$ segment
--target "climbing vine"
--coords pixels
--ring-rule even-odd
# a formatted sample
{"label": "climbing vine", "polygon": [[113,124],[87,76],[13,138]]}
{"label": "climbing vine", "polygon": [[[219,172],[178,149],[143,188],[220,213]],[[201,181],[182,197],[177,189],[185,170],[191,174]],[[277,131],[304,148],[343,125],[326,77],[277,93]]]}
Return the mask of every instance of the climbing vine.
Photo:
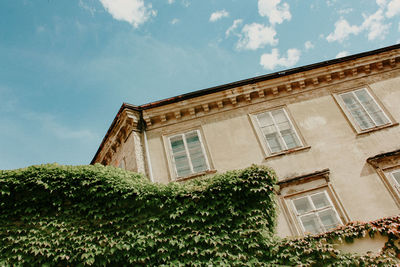
{"label": "climbing vine", "polygon": [[[246,169],[194,180],[184,184],[170,183],[166,185],[154,184],[139,174],[99,165],[89,166],[61,166],[54,163],[9,171],[0,171],[0,266],[13,266],[36,265],[58,266],[93,265],[97,266],[120,265],[232,265],[236,266],[273,265],[309,265],[334,264],[367,266],[394,264],[398,253],[396,242],[399,237],[400,217],[388,218],[369,223],[353,223],[325,234],[295,239],[280,239],[274,235],[276,217],[275,192],[276,177],[273,171],[265,167],[255,166]],[[372,236],[377,233],[388,236],[388,242],[380,254],[355,255],[342,253],[332,244],[339,239],[350,241],[368,234]]]}

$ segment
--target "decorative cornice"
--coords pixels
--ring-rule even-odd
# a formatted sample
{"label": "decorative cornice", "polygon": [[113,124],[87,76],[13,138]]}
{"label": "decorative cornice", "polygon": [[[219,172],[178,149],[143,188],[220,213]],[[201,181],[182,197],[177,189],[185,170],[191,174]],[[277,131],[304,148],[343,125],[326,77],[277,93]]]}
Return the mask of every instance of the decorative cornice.
{"label": "decorative cornice", "polygon": [[318,89],[327,85],[351,80],[395,68],[399,68],[400,56],[399,49],[379,54],[343,62],[328,66],[297,73],[274,79],[241,86],[197,97],[158,107],[143,110],[143,118],[146,124],[147,128],[151,129],[195,118],[201,117],[205,115],[240,107],[246,106],[256,102],[260,102],[273,99],[281,96],[295,94],[301,91]]}
{"label": "decorative cornice", "polygon": [[379,166],[379,163],[391,157],[400,157],[400,149],[398,149],[396,150],[379,154],[372,157],[369,157],[367,160],[367,162],[371,164],[372,166],[377,167]]}
{"label": "decorative cornice", "polygon": [[179,122],[201,117],[212,114],[270,100],[281,97],[294,95],[300,92],[314,90],[332,84],[336,84],[372,74],[376,74],[393,69],[399,68],[400,44],[399,44],[337,59],[326,61],[247,79],[185,94],[139,106],[123,103],[108,130],[90,164],[98,162],[106,163],[110,162],[124,140],[132,131],[140,131],[145,128],[150,130]]}
{"label": "decorative cornice", "polygon": [[323,169],[325,170],[318,171],[311,173],[299,176],[294,177],[286,178],[277,182],[277,186],[278,184],[280,188],[281,189],[290,185],[303,183],[306,182],[313,180],[320,179],[325,179],[327,183],[328,182],[330,181],[329,175],[330,171],[329,169]]}
{"label": "decorative cornice", "polygon": [[123,109],[120,113],[118,118],[112,130],[108,134],[106,139],[102,142],[101,150],[95,157],[92,161],[92,163],[100,162],[104,165],[108,165],[112,160],[114,155],[118,151],[129,135],[133,131],[140,131],[140,112],[128,109]]}

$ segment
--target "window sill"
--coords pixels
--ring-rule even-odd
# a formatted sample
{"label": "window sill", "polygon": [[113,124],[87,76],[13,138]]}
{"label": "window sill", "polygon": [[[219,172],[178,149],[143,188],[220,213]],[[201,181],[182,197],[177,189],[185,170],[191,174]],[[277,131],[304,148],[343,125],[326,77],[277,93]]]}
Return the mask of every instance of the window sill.
{"label": "window sill", "polygon": [[214,170],[208,170],[201,172],[189,175],[190,176],[180,177],[172,180],[172,182],[182,182],[186,181],[202,176],[216,173],[217,171],[213,169]]}
{"label": "window sill", "polygon": [[397,126],[400,124],[396,122],[397,123],[388,124],[377,127],[372,128],[357,132],[357,135],[362,135],[367,134],[371,132],[377,131],[383,129],[392,127]]}
{"label": "window sill", "polygon": [[269,155],[264,158],[267,160],[272,158],[279,157],[285,155],[302,151],[307,150],[308,150],[312,147],[310,146],[304,146],[306,147],[301,147],[292,149],[279,152],[278,153]]}

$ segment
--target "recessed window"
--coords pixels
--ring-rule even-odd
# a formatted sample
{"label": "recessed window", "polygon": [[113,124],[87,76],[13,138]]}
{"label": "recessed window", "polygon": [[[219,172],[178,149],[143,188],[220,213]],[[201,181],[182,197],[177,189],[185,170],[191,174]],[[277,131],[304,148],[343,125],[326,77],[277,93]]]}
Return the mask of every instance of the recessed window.
{"label": "recessed window", "polygon": [[199,131],[195,130],[181,134],[174,135],[168,138],[169,142],[171,159],[177,177],[185,177],[194,174],[203,172],[209,170],[209,165],[204,148]]}
{"label": "recessed window", "polygon": [[311,233],[313,234],[325,232],[333,229],[342,223],[342,222],[329,196],[326,191],[316,193],[307,195],[297,198],[292,199],[293,209],[296,215],[297,219],[301,226],[304,233]]}
{"label": "recessed window", "polygon": [[282,210],[292,231],[293,235],[310,234],[315,234],[329,231],[350,220],[343,206],[330,181],[329,169],[322,170],[299,176],[287,178],[278,181],[279,189],[278,194],[280,197],[280,203],[282,206]]}
{"label": "recessed window", "polygon": [[284,109],[279,109],[261,113],[255,116],[262,135],[270,153],[271,154],[277,153],[288,150],[294,149],[303,146],[303,145],[288,115]]}
{"label": "recessed window", "polygon": [[367,162],[372,165],[377,172],[378,176],[381,180],[385,186],[388,191],[395,201],[398,207],[400,207],[400,148],[395,150],[379,154],[368,158]]}
{"label": "recessed window", "polygon": [[340,93],[340,97],[343,102],[348,113],[353,119],[357,126],[362,131],[392,123],[388,117],[370,93],[366,88],[356,90],[341,94]]}

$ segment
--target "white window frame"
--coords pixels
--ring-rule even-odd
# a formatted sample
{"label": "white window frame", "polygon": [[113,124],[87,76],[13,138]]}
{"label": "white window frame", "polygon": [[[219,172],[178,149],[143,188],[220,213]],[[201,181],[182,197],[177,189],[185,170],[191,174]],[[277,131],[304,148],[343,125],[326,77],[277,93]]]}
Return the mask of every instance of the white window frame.
{"label": "white window frame", "polygon": [[[199,130],[192,130],[185,132],[168,136],[167,140],[168,142],[169,153],[171,164],[174,170],[175,178],[178,179],[193,175],[199,173],[205,172],[210,170],[210,165],[207,153],[206,152],[203,141],[202,136]],[[196,132],[199,139],[201,150],[205,159],[207,169],[201,172],[194,172],[193,166],[188,148],[187,142],[186,141],[185,134],[191,133],[192,132]],[[190,169],[191,173],[189,175],[185,176],[179,176],[173,153],[171,141],[171,137],[172,138],[176,137],[180,135],[183,141],[186,155],[187,156]]]}
{"label": "white window frame", "polygon": [[[334,210],[336,217],[336,218],[339,223],[338,225],[343,224],[343,222],[340,217],[337,209],[335,206],[326,190],[322,190],[324,191],[320,191],[313,193],[311,193],[296,197],[290,199],[291,205],[292,210],[295,215],[297,221],[301,228],[303,233],[307,232],[300,218],[311,214],[315,214],[317,219],[319,223],[319,227],[322,231],[318,233],[322,233],[328,231],[323,224],[321,220],[318,215],[318,211],[319,212],[330,209]],[[307,198],[313,209],[303,214],[299,214],[296,207],[294,203],[295,200],[301,199],[303,198]],[[315,207],[313,202],[311,198],[312,196],[323,193],[324,193],[330,205],[318,209]]]}
{"label": "white window frame", "polygon": [[[285,153],[286,151],[295,150],[304,147],[304,143],[295,126],[288,113],[284,107],[280,107],[282,108],[277,108],[275,109],[257,113],[258,114],[254,114],[255,121],[256,121],[259,132],[259,133],[262,137],[263,142],[268,150],[269,154],[272,155]],[[287,145],[283,137],[278,128],[274,118],[271,113],[272,112],[277,110],[282,110],[284,113],[289,122],[291,127],[300,143],[298,146],[290,149],[288,149]],[[258,118],[258,115],[263,114],[268,113],[271,118],[272,121],[280,139],[279,141],[284,145],[284,149],[280,151],[274,152],[272,152],[272,150],[263,132],[262,133],[262,128]]]}
{"label": "white window frame", "polygon": [[[393,124],[393,122],[391,118],[390,118],[385,110],[382,106],[376,99],[376,97],[372,94],[371,93],[369,88],[367,87],[363,87],[361,88],[355,89],[353,90],[340,93],[338,95],[341,105],[340,105],[345,112],[346,115],[352,123],[355,128],[356,128],[357,132],[366,132],[382,127]],[[341,95],[348,94],[348,92],[352,94],[354,98],[361,107],[368,117],[373,123],[375,126],[369,128],[363,129],[361,127],[348,108],[343,99]],[[356,91],[360,91],[363,90],[370,96],[373,101],[382,112],[384,116],[387,120],[388,121],[386,124],[378,125],[377,123],[370,114],[364,105],[359,99],[355,93]]]}

